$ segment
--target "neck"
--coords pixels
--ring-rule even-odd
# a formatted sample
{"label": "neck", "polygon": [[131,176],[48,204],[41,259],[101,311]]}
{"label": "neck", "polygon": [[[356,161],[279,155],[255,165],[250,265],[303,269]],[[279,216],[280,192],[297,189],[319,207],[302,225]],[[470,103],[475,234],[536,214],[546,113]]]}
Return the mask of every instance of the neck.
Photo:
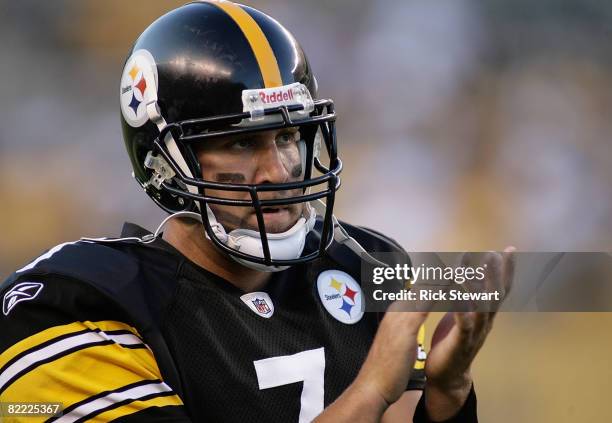
{"label": "neck", "polygon": [[174,218],[169,221],[165,228],[163,238],[190,260],[208,271],[217,275],[243,291],[250,292],[262,289],[267,283],[271,277],[271,273],[248,268],[238,263],[220,251],[206,238],[202,224],[191,219],[181,218]]}

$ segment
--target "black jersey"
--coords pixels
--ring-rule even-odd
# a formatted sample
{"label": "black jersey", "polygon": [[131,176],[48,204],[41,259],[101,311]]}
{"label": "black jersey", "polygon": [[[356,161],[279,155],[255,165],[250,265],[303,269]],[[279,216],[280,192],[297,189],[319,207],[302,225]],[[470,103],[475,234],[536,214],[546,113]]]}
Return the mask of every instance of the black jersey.
{"label": "black jersey", "polygon": [[[0,288],[4,311],[0,317],[0,402],[62,402],[63,416],[50,419],[63,422],[96,419],[100,421],[212,421],[235,422],[266,421],[298,422],[311,420],[340,395],[356,377],[375,334],[380,315],[359,311],[359,257],[337,245],[323,258],[276,273],[262,292],[246,293],[193,263],[160,238],[147,243],[137,239],[151,234],[135,225],[126,224],[122,239],[86,240],[59,245],[12,275]],[[369,230],[344,225],[348,231],[367,251],[402,251],[394,242]],[[424,389],[423,358],[420,354],[407,389]]]}

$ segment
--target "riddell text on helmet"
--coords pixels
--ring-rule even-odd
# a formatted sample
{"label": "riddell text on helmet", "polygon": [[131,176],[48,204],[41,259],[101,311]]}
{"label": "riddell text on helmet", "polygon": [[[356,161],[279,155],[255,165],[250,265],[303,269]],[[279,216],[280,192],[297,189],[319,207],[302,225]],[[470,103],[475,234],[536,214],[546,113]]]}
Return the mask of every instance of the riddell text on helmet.
{"label": "riddell text on helmet", "polygon": [[281,90],[273,92],[272,94],[268,94],[263,91],[259,92],[259,96],[261,100],[264,104],[274,103],[279,102],[293,100],[294,96],[293,95],[293,91],[290,89],[286,91]]}

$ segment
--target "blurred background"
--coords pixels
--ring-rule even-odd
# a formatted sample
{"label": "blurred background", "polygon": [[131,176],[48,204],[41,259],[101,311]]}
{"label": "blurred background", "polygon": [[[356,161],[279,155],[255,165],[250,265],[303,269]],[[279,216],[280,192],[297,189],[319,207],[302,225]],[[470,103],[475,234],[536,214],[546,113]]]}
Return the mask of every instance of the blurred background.
{"label": "blurred background", "polygon": [[[342,219],[382,231],[413,251],[447,251],[501,249],[510,243],[522,251],[612,251],[612,48],[612,3],[604,0],[440,0],[436,1],[356,0],[302,1],[261,0],[245,2],[278,18],[301,42],[319,79],[321,97],[332,97],[337,105],[340,152],[346,168],[335,211]],[[1,200],[0,278],[51,246],[83,236],[115,236],[126,219],[153,229],[164,216],[130,177],[131,169],[120,135],[118,89],[124,56],[139,33],[155,18],[183,2],[63,0],[47,1],[0,1],[0,196]],[[537,422],[612,421],[612,411],[606,402],[612,387],[610,314],[514,314],[501,315],[474,368],[482,422]]]}

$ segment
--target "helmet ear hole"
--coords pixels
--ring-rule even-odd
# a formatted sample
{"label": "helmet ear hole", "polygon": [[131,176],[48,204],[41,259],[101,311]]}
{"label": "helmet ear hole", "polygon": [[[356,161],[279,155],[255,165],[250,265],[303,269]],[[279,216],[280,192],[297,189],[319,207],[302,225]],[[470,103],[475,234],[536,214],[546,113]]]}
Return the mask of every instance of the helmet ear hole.
{"label": "helmet ear hole", "polygon": [[[178,205],[177,209],[181,211],[185,211],[198,212],[199,210],[196,203],[193,199],[182,197],[174,194],[174,196]],[[171,183],[174,187],[182,191],[188,191],[187,187],[179,178],[174,178]],[[182,210],[179,209],[182,207]]]}

